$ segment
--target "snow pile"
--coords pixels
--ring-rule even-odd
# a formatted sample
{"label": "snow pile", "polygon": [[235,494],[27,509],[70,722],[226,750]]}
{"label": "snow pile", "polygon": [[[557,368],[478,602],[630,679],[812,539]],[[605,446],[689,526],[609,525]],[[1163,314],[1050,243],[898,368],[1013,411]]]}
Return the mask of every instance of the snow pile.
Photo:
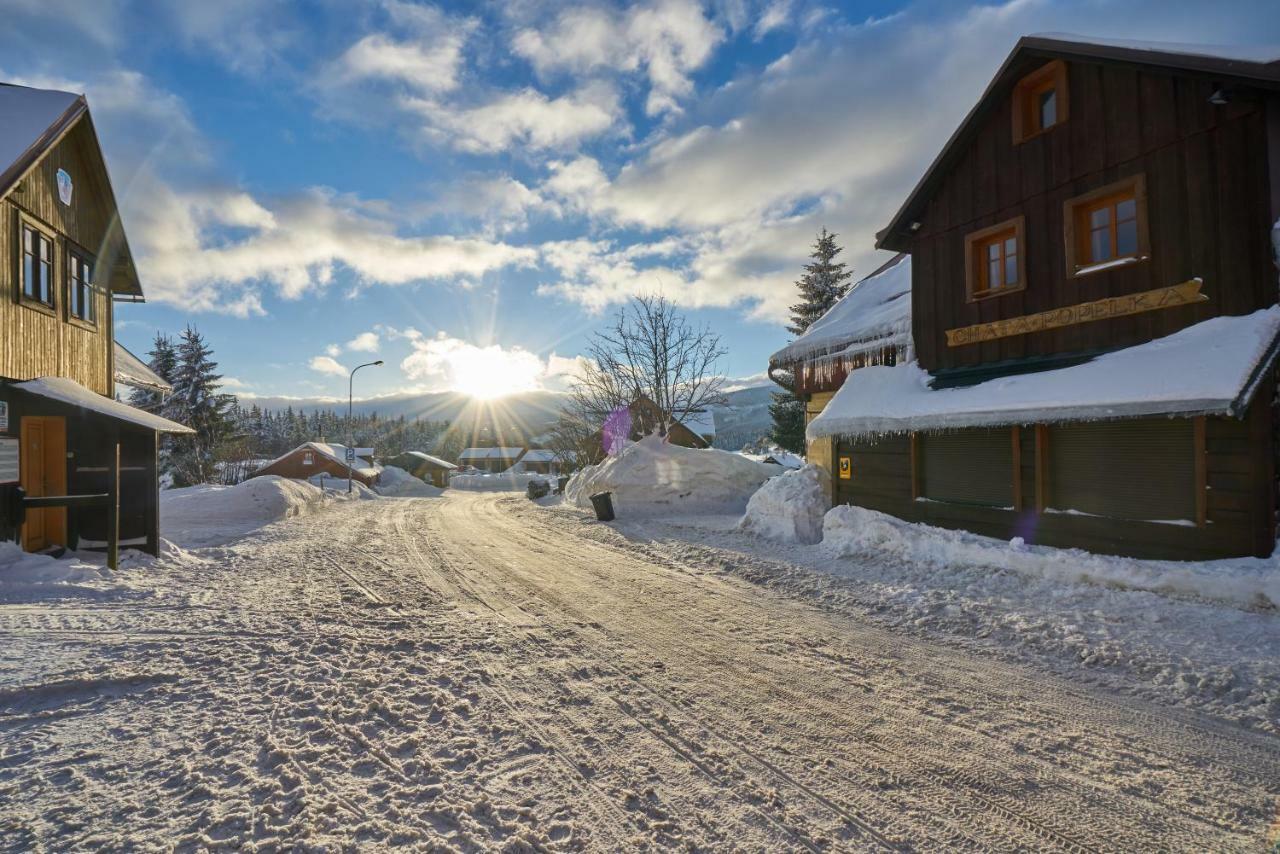
{"label": "snow pile", "polygon": [[544,480],[554,485],[557,476],[514,470],[509,470],[501,473],[491,473],[460,475],[453,475],[449,481],[450,487],[455,488],[482,491],[512,491],[525,492],[530,480]]}
{"label": "snow pile", "polygon": [[405,497],[439,497],[444,490],[426,482],[404,470],[393,466],[388,466],[380,473],[376,486],[377,493],[384,496]]}
{"label": "snow pile", "polygon": [[806,432],[810,440],[839,435],[853,436],[938,429],[1173,414],[1216,413],[1236,414],[1237,403],[1245,403],[1260,375],[1258,369],[1280,333],[1280,305],[1243,316],[1211,318],[1160,339],[1107,354],[1077,366],[1000,378],[964,388],[930,389],[930,375],[913,362],[892,367],[872,366],[853,372],[820,415],[811,422]]}
{"label": "snow pile", "polygon": [[[0,542],[0,602],[13,602],[74,596],[81,597],[101,597],[129,589],[117,581],[105,567],[88,562],[98,556],[68,552],[61,559],[46,555],[24,552],[18,544],[11,542]],[[123,552],[122,557],[133,552]]]}
{"label": "snow pile", "polygon": [[907,522],[877,511],[854,506],[839,506],[828,511],[823,522],[823,545],[840,555],[890,557],[928,567],[945,568],[968,566],[1010,571],[1055,582],[1095,584],[1118,588],[1197,597],[1245,608],[1280,607],[1280,560],[1240,559],[1195,563],[1151,561],[1094,554],[1081,550],[1026,545],[1020,537],[1007,542],[967,532]]}
{"label": "snow pile", "polygon": [[788,471],[781,475],[770,479],[751,496],[746,511],[739,524],[739,528],[774,540],[811,544],[822,541],[823,518],[830,504],[823,489],[821,470],[816,465],[807,465],[802,468]]}
{"label": "snow pile", "polygon": [[[346,499],[346,480],[337,478],[314,479],[316,483],[269,475],[252,478],[234,486],[204,485],[161,491],[161,533],[181,547],[193,548],[225,543],[273,522],[311,512],[334,499]],[[368,488],[356,482],[352,498],[376,497]]]}
{"label": "snow pile", "polygon": [[612,492],[615,509],[622,511],[670,510],[708,512],[740,512],[761,484],[781,471],[781,467],[755,462],[739,454],[715,449],[693,449],[667,443],[662,436],[652,435],[625,447],[621,453],[597,465],[584,468],[572,477],[565,489],[567,501],[581,507],[591,507],[590,495],[605,491]]}

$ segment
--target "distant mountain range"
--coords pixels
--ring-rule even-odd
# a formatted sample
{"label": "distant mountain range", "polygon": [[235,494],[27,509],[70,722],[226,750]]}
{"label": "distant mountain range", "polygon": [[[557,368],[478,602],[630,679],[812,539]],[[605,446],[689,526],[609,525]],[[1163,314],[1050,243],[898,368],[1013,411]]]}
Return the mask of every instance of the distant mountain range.
{"label": "distant mountain range", "polygon": [[[443,392],[392,395],[353,402],[353,412],[364,415],[375,413],[389,419],[405,418],[471,424],[476,434],[492,431],[512,441],[522,437],[527,440],[546,432],[554,422],[565,399],[563,393],[539,391],[511,395],[488,403],[457,392]],[[715,446],[729,450],[737,450],[766,434],[770,426],[768,406],[774,386],[770,384],[739,389],[728,393],[726,405],[713,407],[717,431]],[[260,397],[242,394],[238,398],[244,407],[255,405],[265,410],[282,411],[291,407],[295,412],[332,411],[345,414],[347,401],[327,398]]]}

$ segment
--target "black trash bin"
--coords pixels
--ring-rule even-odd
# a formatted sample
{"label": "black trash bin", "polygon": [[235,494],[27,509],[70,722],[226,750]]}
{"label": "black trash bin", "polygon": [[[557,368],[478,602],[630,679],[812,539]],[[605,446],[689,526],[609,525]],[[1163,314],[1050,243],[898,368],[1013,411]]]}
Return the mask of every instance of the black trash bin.
{"label": "black trash bin", "polygon": [[559,494],[563,494],[566,486],[570,479],[568,476],[560,476],[557,481],[557,486],[555,491]]}
{"label": "black trash bin", "polygon": [[601,492],[590,496],[598,521],[607,522],[615,519],[611,492]]}

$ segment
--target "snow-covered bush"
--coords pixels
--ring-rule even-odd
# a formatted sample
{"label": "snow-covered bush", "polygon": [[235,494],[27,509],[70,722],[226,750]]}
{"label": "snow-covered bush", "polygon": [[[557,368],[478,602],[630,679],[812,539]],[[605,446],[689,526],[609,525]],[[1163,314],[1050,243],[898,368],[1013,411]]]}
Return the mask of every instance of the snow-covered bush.
{"label": "snow-covered bush", "polygon": [[779,541],[812,544],[822,541],[823,518],[828,508],[828,500],[823,489],[821,469],[814,465],[807,465],[802,468],[788,471],[769,480],[750,497],[745,514],[739,524],[740,529]]}
{"label": "snow-covered bush", "polygon": [[407,497],[437,497],[441,495],[443,490],[418,478],[407,471],[394,466],[388,466],[380,472],[375,491],[384,496]]}
{"label": "snow-covered bush", "polygon": [[1008,542],[967,532],[911,523],[876,511],[854,506],[837,506],[826,513],[823,524],[823,545],[844,556],[875,555],[938,568],[972,566],[994,571],[1009,570],[1030,576],[1070,583],[1091,583],[1137,590],[1184,595],[1225,602],[1239,607],[1280,606],[1280,563],[1275,559],[1243,558],[1206,562],[1153,561],[1095,554],[1081,550],[1028,545],[1020,537]]}
{"label": "snow-covered bush", "polygon": [[667,443],[663,437],[652,435],[628,446],[618,455],[577,472],[566,486],[565,495],[568,501],[582,507],[591,507],[590,495],[604,491],[612,492],[615,508],[620,511],[651,512],[667,510],[734,513],[742,512],[751,496],[763,482],[782,471],[781,467],[756,462],[739,454],[713,449],[693,449]]}

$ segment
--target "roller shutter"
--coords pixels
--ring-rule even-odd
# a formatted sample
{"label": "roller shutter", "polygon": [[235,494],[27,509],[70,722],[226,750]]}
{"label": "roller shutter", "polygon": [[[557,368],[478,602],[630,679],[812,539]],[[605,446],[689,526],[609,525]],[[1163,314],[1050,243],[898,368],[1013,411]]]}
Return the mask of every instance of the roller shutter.
{"label": "roller shutter", "polygon": [[1054,426],[1048,429],[1048,460],[1047,471],[1049,507],[1061,510],[1071,509],[1095,515],[1130,520],[1195,520],[1196,516],[1193,425],[1187,419],[1144,419]]}
{"label": "roller shutter", "polygon": [[1000,428],[967,430],[918,436],[919,471],[921,494],[929,499],[943,502],[993,507],[1013,507],[1013,460],[1011,428]]}

